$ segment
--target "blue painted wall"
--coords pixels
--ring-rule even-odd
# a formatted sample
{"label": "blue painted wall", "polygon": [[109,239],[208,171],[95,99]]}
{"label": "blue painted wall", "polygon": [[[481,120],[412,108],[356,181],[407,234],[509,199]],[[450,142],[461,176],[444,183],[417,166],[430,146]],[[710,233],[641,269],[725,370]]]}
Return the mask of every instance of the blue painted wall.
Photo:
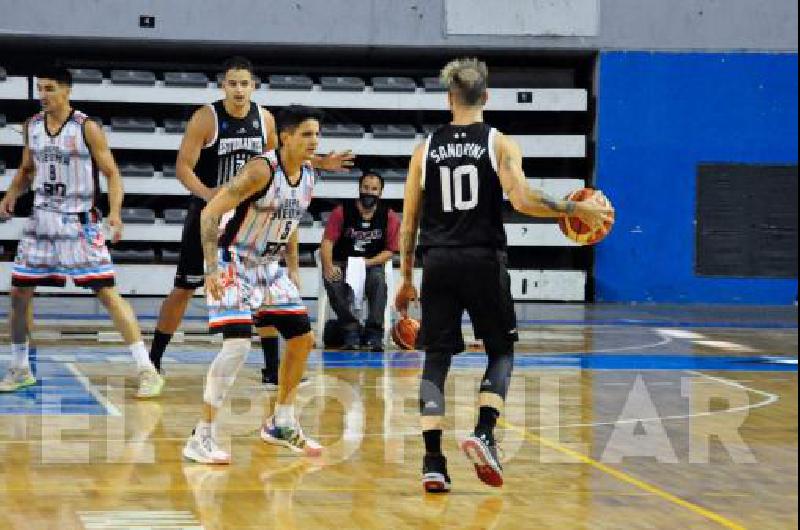
{"label": "blue painted wall", "polygon": [[798,54],[609,52],[601,54],[599,66],[597,167],[596,185],[607,193],[617,209],[617,221],[613,232],[596,250],[595,276],[597,301],[626,301],[791,304],[797,299],[797,279],[706,278],[694,275],[696,167],[699,162],[740,163],[798,163]]}

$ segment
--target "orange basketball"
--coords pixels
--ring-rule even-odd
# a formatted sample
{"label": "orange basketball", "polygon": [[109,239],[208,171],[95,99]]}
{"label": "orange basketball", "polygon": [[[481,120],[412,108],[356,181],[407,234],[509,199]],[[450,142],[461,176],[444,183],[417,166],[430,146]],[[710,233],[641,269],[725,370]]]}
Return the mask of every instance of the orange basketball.
{"label": "orange basketball", "polygon": [[391,332],[393,341],[401,348],[407,350],[414,350],[420,326],[419,321],[408,317],[399,319],[392,327]]}
{"label": "orange basketball", "polygon": [[[570,239],[582,245],[589,245],[597,243],[607,236],[613,225],[613,213],[612,215],[612,221],[604,223],[603,227],[597,229],[593,231],[590,226],[584,223],[578,217],[563,217],[559,219],[558,224],[563,234]],[[597,190],[587,188],[583,188],[570,193],[565,198],[565,200],[577,201],[594,200],[599,200],[602,204],[610,206],[610,202],[602,193]]]}

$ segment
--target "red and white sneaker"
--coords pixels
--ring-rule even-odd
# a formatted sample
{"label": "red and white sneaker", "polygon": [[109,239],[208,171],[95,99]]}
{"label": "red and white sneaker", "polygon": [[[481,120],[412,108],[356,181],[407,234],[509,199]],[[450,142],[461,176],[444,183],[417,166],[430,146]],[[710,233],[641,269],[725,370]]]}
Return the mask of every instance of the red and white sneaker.
{"label": "red and white sneaker", "polygon": [[464,440],[461,444],[461,449],[467,457],[474,465],[476,473],[479,479],[486,484],[495,487],[499,487],[503,485],[502,467],[499,462],[497,454],[497,447],[495,441],[485,434],[479,435],[475,433]]}

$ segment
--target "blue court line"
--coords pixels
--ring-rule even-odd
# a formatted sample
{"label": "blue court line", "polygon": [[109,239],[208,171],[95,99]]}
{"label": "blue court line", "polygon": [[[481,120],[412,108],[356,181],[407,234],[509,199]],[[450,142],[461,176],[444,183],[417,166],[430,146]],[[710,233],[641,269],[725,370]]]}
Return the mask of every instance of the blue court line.
{"label": "blue court line", "polygon": [[782,322],[729,322],[721,321],[701,322],[679,321],[668,321],[653,319],[649,320],[631,319],[611,319],[607,320],[518,320],[518,324],[590,326],[629,326],[652,327],[683,328],[732,328],[755,329],[798,329],[798,323]]}
{"label": "blue court line", "polygon": [[[646,352],[623,354],[590,353],[582,354],[563,354],[553,352],[534,355],[517,354],[515,358],[515,368],[520,369],[562,369],[566,368],[580,370],[667,370],[671,371],[692,370],[762,372],[797,372],[797,358],[787,355],[756,355],[744,356],[722,355],[694,355],[672,352],[654,354]],[[331,368],[381,368],[385,367],[418,369],[422,366],[423,356],[421,352],[387,352],[383,353],[361,352],[324,351],[311,353],[308,364]],[[85,395],[83,388],[70,373],[64,373],[63,367],[64,349],[40,348],[38,366],[51,386],[39,389],[37,397],[52,395],[71,398],[74,392],[78,395]],[[167,371],[174,364],[209,364],[218,352],[216,348],[191,350],[172,349],[165,358]],[[78,347],[70,350],[70,362],[81,363],[108,362],[108,356],[118,352],[86,347]],[[486,354],[479,352],[468,352],[455,357],[453,363],[454,368],[483,368],[486,363]],[[252,349],[248,357],[247,365],[261,366],[263,361],[260,350]]]}
{"label": "blue court line", "polygon": [[[794,358],[775,356],[753,356],[747,357],[725,356],[697,356],[681,354],[641,355],[618,355],[602,354],[580,355],[559,355],[555,353],[544,356],[529,356],[519,355],[515,357],[515,368],[526,368],[549,369],[569,368],[591,370],[688,370],[733,371],[757,371],[796,372],[798,368]],[[389,354],[385,361],[383,354],[361,352],[357,353],[325,351],[322,356],[324,365],[331,368],[349,368],[362,367],[379,368],[387,365],[393,368],[408,368],[421,367],[422,355],[416,352]],[[462,368],[486,366],[486,355],[470,353],[456,356],[452,366]],[[779,361],[795,361],[795,364],[785,364]]]}
{"label": "blue court line", "polygon": [[60,362],[46,362],[42,363],[40,358],[38,365],[39,380],[36,384],[12,393],[0,393],[0,415],[108,415],[107,410],[86,389],[68,369]]}
{"label": "blue court line", "polygon": [[[798,329],[798,322],[774,321],[748,321],[744,322],[718,321],[699,322],[672,320],[644,319],[631,319],[622,318],[618,319],[593,320],[589,319],[534,319],[518,320],[518,324],[525,325],[591,326],[626,326],[680,328],[729,328],[752,329]],[[104,321],[110,320],[106,314],[90,314],[36,313],[36,319],[51,320],[81,320]],[[183,320],[205,322],[209,319],[205,316],[194,316],[186,315]],[[158,315],[141,314],[136,316],[140,320],[158,320]],[[10,314],[0,312],[0,317],[8,318]],[[468,324],[469,320],[464,319],[461,323]],[[317,321],[313,317],[312,322]]]}

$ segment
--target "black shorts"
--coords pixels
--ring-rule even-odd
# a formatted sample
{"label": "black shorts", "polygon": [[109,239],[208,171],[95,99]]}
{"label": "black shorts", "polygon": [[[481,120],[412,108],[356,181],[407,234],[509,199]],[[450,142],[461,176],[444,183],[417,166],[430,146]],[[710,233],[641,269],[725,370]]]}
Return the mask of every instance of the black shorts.
{"label": "black shorts", "polygon": [[469,314],[476,337],[499,347],[511,346],[518,339],[516,319],[510,288],[510,279],[506,266],[507,260],[505,252],[490,248],[474,247],[467,248],[449,247],[436,247],[425,250],[421,294],[422,319],[419,346],[427,352],[460,353],[465,349],[462,333],[461,323],[464,310]]}
{"label": "black shorts", "polygon": [[185,289],[196,289],[204,285],[204,258],[200,235],[200,215],[205,203],[193,198],[190,200],[182,234],[180,252],[174,283],[174,287]]}
{"label": "black shorts", "polygon": [[[257,329],[268,327],[275,327],[284,340],[290,340],[305,334],[311,331],[310,319],[307,314],[283,314],[270,313],[258,315],[253,323]],[[224,338],[250,338],[252,335],[252,328],[251,324],[246,324],[237,323],[233,324],[228,324],[215,328],[210,328],[210,333],[222,332]]]}

